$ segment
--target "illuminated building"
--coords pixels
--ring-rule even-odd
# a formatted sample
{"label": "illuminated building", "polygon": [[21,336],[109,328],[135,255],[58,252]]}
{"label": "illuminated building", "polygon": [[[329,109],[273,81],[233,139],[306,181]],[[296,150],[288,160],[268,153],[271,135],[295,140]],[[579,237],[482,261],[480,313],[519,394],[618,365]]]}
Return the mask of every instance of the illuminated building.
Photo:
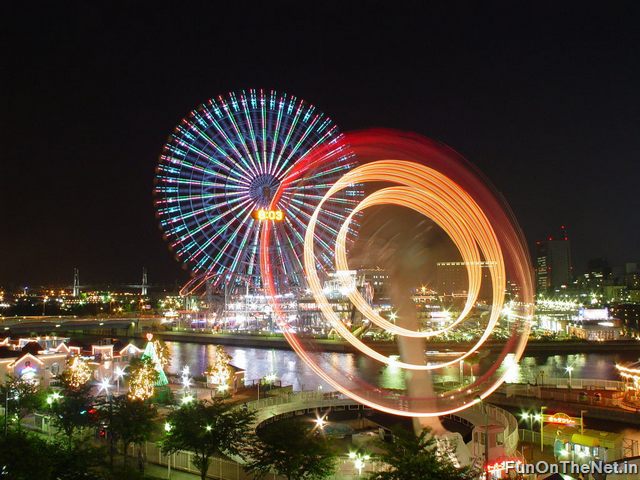
{"label": "illuminated building", "polygon": [[[468,269],[469,263],[461,261],[449,261],[445,262],[437,262],[436,267],[436,289],[440,296],[466,299],[468,291]],[[481,282],[478,298],[479,301],[490,302],[492,297],[491,280],[490,275],[489,262],[480,261],[481,273]]]}
{"label": "illuminated building", "polygon": [[612,306],[610,309],[612,317],[620,321],[625,329],[636,333],[640,332],[640,305],[633,303],[622,303]]}
{"label": "illuminated building", "polygon": [[374,304],[381,304],[389,302],[389,287],[390,277],[386,270],[379,267],[373,268],[362,268],[358,269],[359,284],[368,284],[371,288],[373,292],[373,296],[372,300]]}
{"label": "illuminated building", "polygon": [[570,284],[572,277],[572,272],[570,244],[566,231],[562,226],[560,239],[555,239],[550,236],[545,240],[536,242],[536,260],[535,264],[536,274],[536,282],[538,293],[550,291],[555,291],[566,287]]}
{"label": "illuminated building", "polygon": [[607,341],[620,339],[621,333],[621,328],[613,322],[600,322],[593,324],[586,324],[570,325],[568,328],[568,332],[570,336],[574,336],[578,338],[590,341]]}

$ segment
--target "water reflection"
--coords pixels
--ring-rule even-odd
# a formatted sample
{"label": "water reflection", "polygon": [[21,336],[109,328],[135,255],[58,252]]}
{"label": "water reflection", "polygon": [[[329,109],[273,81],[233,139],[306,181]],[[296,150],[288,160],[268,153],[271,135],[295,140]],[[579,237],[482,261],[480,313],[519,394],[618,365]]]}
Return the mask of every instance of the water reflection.
{"label": "water reflection", "polygon": [[[614,380],[619,380],[615,370],[615,362],[632,362],[638,360],[638,353],[600,353],[534,356],[525,356],[517,365],[512,356],[508,356],[499,369],[500,373],[507,372],[507,380],[511,382],[529,382],[533,384],[554,377],[567,377],[566,366],[573,366],[572,378],[592,378]],[[256,380],[274,372],[286,384],[292,385],[295,390],[316,389],[320,386],[324,389],[333,389],[318,377],[294,352],[285,350],[224,346],[234,365],[245,370],[247,381]],[[348,353],[325,353],[321,356],[323,361],[365,381],[396,390],[405,388],[403,371],[393,364],[384,366],[365,356]],[[213,360],[215,346],[190,343],[166,342],[173,357],[168,369],[172,373],[178,373],[184,365],[188,365],[194,375],[201,375]],[[460,378],[460,366],[451,366],[437,372],[450,381],[457,382]],[[489,358],[476,365],[464,364],[464,374],[467,379],[473,369],[475,375],[486,368]]]}

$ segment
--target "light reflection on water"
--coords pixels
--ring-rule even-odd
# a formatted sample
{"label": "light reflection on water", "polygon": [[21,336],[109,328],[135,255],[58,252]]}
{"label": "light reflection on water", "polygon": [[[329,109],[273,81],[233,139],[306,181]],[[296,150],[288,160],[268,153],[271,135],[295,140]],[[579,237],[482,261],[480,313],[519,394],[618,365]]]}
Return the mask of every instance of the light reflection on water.
{"label": "light reflection on water", "polygon": [[[601,353],[525,356],[517,366],[509,356],[500,368],[501,373],[508,370],[507,381],[535,383],[541,379],[540,372],[544,372],[545,381],[552,377],[567,377],[566,367],[570,365],[573,369],[572,375],[574,379],[589,378],[619,380],[615,370],[615,363],[637,361],[639,353]],[[256,380],[274,372],[284,384],[293,385],[294,390],[317,389],[319,385],[324,389],[333,389],[321,380],[315,374],[294,352],[286,350],[224,346],[234,365],[246,371],[245,377],[247,381]],[[400,389],[404,388],[404,380],[402,370],[393,365],[383,366],[367,357],[351,353],[323,353],[323,360],[366,381],[387,388]],[[167,342],[172,355],[172,360],[168,370],[172,373],[178,373],[184,365],[189,365],[194,375],[201,375],[213,360],[215,345],[174,342]],[[438,372],[452,381],[459,381],[459,366],[450,366]],[[481,361],[480,365],[472,366],[468,364],[464,365],[465,377],[469,375],[472,367],[477,374],[489,360]]]}

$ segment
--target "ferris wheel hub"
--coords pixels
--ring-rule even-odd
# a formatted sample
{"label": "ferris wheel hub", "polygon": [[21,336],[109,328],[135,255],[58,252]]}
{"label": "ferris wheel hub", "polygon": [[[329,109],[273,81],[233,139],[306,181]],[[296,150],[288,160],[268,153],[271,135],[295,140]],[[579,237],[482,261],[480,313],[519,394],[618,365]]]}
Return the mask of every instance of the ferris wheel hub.
{"label": "ferris wheel hub", "polygon": [[258,175],[251,180],[249,187],[249,194],[257,207],[266,208],[269,206],[274,195],[277,190],[280,183],[275,175],[268,173]]}

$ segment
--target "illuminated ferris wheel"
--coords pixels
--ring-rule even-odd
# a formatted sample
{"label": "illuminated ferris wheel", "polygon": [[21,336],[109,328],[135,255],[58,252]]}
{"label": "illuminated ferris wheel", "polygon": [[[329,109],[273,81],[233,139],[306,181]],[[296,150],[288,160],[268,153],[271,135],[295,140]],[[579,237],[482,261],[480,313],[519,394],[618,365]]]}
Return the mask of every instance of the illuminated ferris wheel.
{"label": "illuminated ferris wheel", "polygon": [[[260,285],[260,231],[265,222],[273,222],[273,238],[269,250],[277,285],[287,290],[303,287],[303,249],[305,229],[318,203],[330,186],[354,165],[354,160],[342,142],[338,129],[331,119],[303,100],[273,91],[243,90],[209,100],[195,109],[181,121],[171,134],[161,154],[156,176],[155,203],[162,230],[176,256],[189,268],[196,278],[206,278],[215,286],[241,284]],[[322,218],[316,231],[319,267],[328,271],[333,267],[331,246],[339,228],[363,194],[355,184],[324,205]],[[311,168],[294,179],[288,177],[298,161],[317,149],[328,149],[335,161],[317,168]],[[274,195],[277,190],[280,194],[273,205]]]}

